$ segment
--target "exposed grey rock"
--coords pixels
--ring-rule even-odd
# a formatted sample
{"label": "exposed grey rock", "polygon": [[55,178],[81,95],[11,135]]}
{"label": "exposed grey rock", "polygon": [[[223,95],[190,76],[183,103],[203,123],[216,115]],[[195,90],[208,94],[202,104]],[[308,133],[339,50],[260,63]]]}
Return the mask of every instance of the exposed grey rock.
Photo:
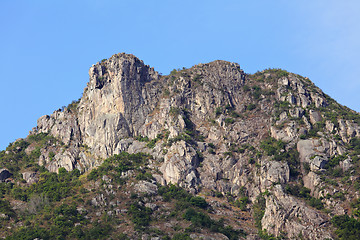
{"label": "exposed grey rock", "polygon": [[[164,158],[164,162],[160,169],[163,174],[163,176],[167,183],[172,183],[174,184],[179,183],[181,186],[190,187],[194,186],[198,180],[196,170],[195,168],[198,164],[198,159],[197,154],[193,147],[189,146],[185,141],[180,141],[175,143],[169,148],[168,153]],[[184,179],[186,181],[180,181]]]}
{"label": "exposed grey rock", "polygon": [[288,123],[284,125],[285,126],[281,129],[279,129],[273,126],[270,127],[271,135],[273,137],[278,140],[282,140],[286,142],[289,142],[295,139],[298,134],[297,129],[296,123],[292,121]]}
{"label": "exposed grey rock", "polygon": [[83,207],[78,207],[77,210],[80,214],[86,214],[87,212],[87,210]]}
{"label": "exposed grey rock", "polygon": [[[328,217],[324,214],[322,214],[313,209],[308,207],[302,202],[295,198],[284,193],[282,189],[281,185],[276,185],[272,194],[266,197],[266,207],[264,215],[262,219],[262,226],[269,232],[275,234],[281,231],[286,232],[290,238],[294,238],[298,237],[300,233],[305,239],[321,239],[332,238],[330,233],[320,226],[330,225]],[[297,218],[297,222],[293,220]]]}
{"label": "exposed grey rock", "polygon": [[315,157],[309,160],[310,164],[310,167],[312,171],[316,171],[324,168],[326,164],[328,161],[326,157],[322,156],[315,156]]}
{"label": "exposed grey rock", "polygon": [[309,109],[310,121],[313,125],[314,124],[321,121],[322,120],[322,116],[321,115],[318,111],[310,110]]}
{"label": "exposed grey rock", "polygon": [[158,209],[158,206],[156,204],[152,203],[147,203],[146,202],[145,207],[152,209],[154,211]]}
{"label": "exposed grey rock", "polygon": [[335,130],[335,126],[333,122],[332,124],[332,122],[328,120],[325,122],[325,126],[328,131],[328,132],[332,132]]}
{"label": "exposed grey rock", "polygon": [[267,186],[272,186],[270,185],[275,184],[279,183],[284,184],[288,182],[289,180],[290,171],[288,166],[287,163],[285,163],[274,161],[266,161],[261,167],[261,175],[264,176],[263,180],[266,180],[261,184],[265,184]]}
{"label": "exposed grey rock", "polygon": [[107,201],[106,203],[107,198],[103,195],[105,194],[100,194],[96,196],[91,200],[91,204],[94,206],[107,206]]}
{"label": "exposed grey rock", "polygon": [[297,107],[295,108],[289,109],[289,113],[291,117],[296,118],[301,118],[304,114],[305,111],[301,108]]}
{"label": "exposed grey rock", "polygon": [[157,194],[158,189],[156,185],[152,183],[145,181],[139,181],[134,187],[135,191],[139,193],[145,193],[150,195],[154,195]]}
{"label": "exposed grey rock", "polygon": [[352,159],[348,158],[344,160],[339,163],[340,167],[344,170],[342,171],[346,171],[350,169],[350,167],[351,169],[353,165],[351,160]]}
{"label": "exposed grey rock", "polygon": [[23,172],[22,175],[23,179],[29,184],[32,184],[38,182],[39,178],[37,174],[34,172]]}

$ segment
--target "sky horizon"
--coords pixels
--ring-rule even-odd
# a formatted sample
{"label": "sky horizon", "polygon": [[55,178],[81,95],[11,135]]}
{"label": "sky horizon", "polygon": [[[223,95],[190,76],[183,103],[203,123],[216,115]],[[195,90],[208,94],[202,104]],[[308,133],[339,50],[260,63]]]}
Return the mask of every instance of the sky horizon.
{"label": "sky horizon", "polygon": [[183,1],[179,2],[159,0],[155,2],[140,0],[135,2],[108,0],[87,0],[52,2],[42,0],[26,1],[1,1],[0,15],[2,34],[0,49],[2,54],[0,59],[1,83],[0,101],[2,112],[0,120],[0,150],[5,149],[8,144],[19,138],[25,138],[41,116],[47,115],[79,98],[88,81],[88,71],[92,64],[121,52],[133,54],[160,73],[166,75],[174,68],[190,67],[197,64],[210,62],[218,59],[238,63],[245,72],[250,74],[269,68],[280,68],[307,77],[327,94],[341,104],[360,112],[360,91],[359,70],[360,40],[360,1],[350,0],[341,1],[329,0],[296,0],[292,1],[280,0],[273,1],[259,0],[252,1],[234,0],[214,1],[216,0]]}

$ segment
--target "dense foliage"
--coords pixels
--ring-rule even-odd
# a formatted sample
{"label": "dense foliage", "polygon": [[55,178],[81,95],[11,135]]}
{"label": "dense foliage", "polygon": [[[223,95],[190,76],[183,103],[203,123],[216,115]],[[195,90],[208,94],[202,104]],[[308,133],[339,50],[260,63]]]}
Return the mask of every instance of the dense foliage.
{"label": "dense foliage", "polygon": [[335,232],[338,236],[340,240],[356,240],[360,239],[360,222],[359,220],[354,218],[347,215],[340,215],[342,216],[337,216],[333,217],[331,221],[333,224],[337,229]]}
{"label": "dense foliage", "polygon": [[90,180],[95,180],[100,178],[106,174],[111,175],[115,181],[119,182],[119,183],[123,181],[121,177],[121,173],[130,170],[139,169],[140,166],[144,165],[150,159],[150,155],[142,153],[132,154],[125,152],[121,152],[120,154],[116,154],[109,158],[104,161],[98,168],[94,169],[88,174],[87,179]]}

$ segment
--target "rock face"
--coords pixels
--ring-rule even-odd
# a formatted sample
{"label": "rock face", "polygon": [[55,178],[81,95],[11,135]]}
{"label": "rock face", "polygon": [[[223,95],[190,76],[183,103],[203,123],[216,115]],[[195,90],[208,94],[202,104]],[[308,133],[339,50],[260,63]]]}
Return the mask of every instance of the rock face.
{"label": "rock face", "polygon": [[286,231],[289,235],[298,237],[301,235],[306,239],[324,239],[331,238],[331,234],[323,231],[323,226],[329,225],[327,215],[314,211],[308,207],[303,203],[295,198],[284,193],[284,192],[279,184],[274,188],[273,195],[267,196],[266,205],[267,205],[262,222],[263,227],[269,231],[276,232]]}
{"label": "rock face", "polygon": [[[253,203],[259,195],[268,192],[262,225],[270,234],[278,235],[284,231],[289,238],[305,237],[309,239],[323,239],[332,237],[328,222],[329,216],[308,205],[304,200],[290,195],[285,188],[288,184],[296,184],[303,182],[305,187],[309,188],[313,197],[324,197],[335,189],[322,182],[321,173],[326,171],[329,161],[347,152],[345,143],[350,143],[352,138],[360,136],[360,126],[350,118],[332,117],[342,107],[316,87],[306,78],[280,70],[269,70],[247,76],[236,63],[220,61],[197,65],[189,69],[175,70],[168,76],[162,76],[133,55],[121,53],[92,66],[89,71],[90,80],[85,89],[82,98],[62,110],[55,111],[52,115],[39,118],[36,129],[30,134],[49,133],[62,143],[42,149],[38,163],[55,172],[62,166],[67,170],[77,169],[87,171],[101,164],[104,159],[124,151],[131,153],[144,152],[153,156],[152,166],[160,172],[154,177],[159,184],[178,184],[196,193],[203,189],[236,195],[245,193]],[[156,195],[157,185],[145,181],[135,187],[138,191]],[[349,172],[353,167],[351,158],[341,160],[338,167]],[[338,202],[330,200],[324,204],[344,210]],[[100,196],[92,201],[94,206],[103,200]],[[266,139],[274,139],[273,143],[264,144]]]}

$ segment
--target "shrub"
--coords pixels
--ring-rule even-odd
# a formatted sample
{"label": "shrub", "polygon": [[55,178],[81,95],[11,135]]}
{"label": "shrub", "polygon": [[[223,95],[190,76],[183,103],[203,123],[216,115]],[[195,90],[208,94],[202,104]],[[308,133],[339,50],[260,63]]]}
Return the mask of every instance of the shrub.
{"label": "shrub", "polygon": [[232,124],[236,121],[235,120],[231,118],[225,118],[225,122],[227,125]]}
{"label": "shrub", "polygon": [[136,229],[140,229],[149,225],[151,218],[152,210],[149,208],[139,205],[139,203],[138,202],[131,204],[131,205],[128,213],[131,217]]}
{"label": "shrub", "polygon": [[35,227],[21,227],[10,236],[5,239],[10,240],[23,240],[42,239],[47,240],[51,239],[50,237],[50,233],[45,229],[37,226]]}
{"label": "shrub", "polygon": [[262,226],[261,221],[263,217],[265,211],[266,205],[266,200],[262,194],[260,194],[257,198],[255,203],[253,205],[253,214],[255,222],[255,226],[260,230],[262,229]]}
{"label": "shrub", "polygon": [[324,206],[321,200],[313,197],[311,197],[311,199],[309,201],[309,205],[316,208],[316,209],[320,210],[324,208]]}
{"label": "shrub", "polygon": [[210,231],[214,232],[218,232],[223,234],[225,235],[231,240],[239,239],[240,234],[244,235],[244,231],[237,231],[232,228],[232,227],[228,226],[224,227],[224,219],[221,219],[218,221],[212,219],[207,215],[205,213],[199,212],[193,209],[194,208],[191,208],[187,209],[183,216],[183,218],[189,221],[191,221],[193,227],[198,228],[206,228],[210,229]]}
{"label": "shrub", "polygon": [[197,196],[193,197],[190,198],[190,203],[194,206],[205,209],[206,207],[207,209],[208,205],[204,198]]}
{"label": "shrub", "polygon": [[48,156],[49,156],[49,160],[52,161],[55,155],[55,153],[54,152],[50,152]]}
{"label": "shrub", "polygon": [[177,117],[181,112],[182,111],[178,108],[174,107],[170,107],[169,114],[174,117]]}
{"label": "shrub", "polygon": [[215,145],[212,143],[208,143],[208,146],[211,148],[215,149]]}
{"label": "shrub", "polygon": [[331,220],[332,224],[338,229],[335,232],[338,236],[340,240],[356,240],[360,239],[360,221],[354,218],[347,215],[342,215],[340,216],[334,216]]}
{"label": "shrub", "polygon": [[215,115],[218,116],[222,114],[223,112],[223,111],[222,107],[217,107],[215,111]]}
{"label": "shrub", "polygon": [[256,104],[250,103],[252,104],[250,104],[246,106],[246,110],[252,111],[253,110],[256,108]]}
{"label": "shrub", "polygon": [[0,198],[0,213],[6,214],[6,215],[10,217],[14,217],[15,215],[15,213],[10,204],[7,200],[1,200]]}
{"label": "shrub", "polygon": [[255,100],[259,99],[262,93],[261,88],[258,86],[253,86],[253,92],[252,94]]}
{"label": "shrub", "polygon": [[135,137],[136,140],[142,142],[148,142],[149,140],[150,139],[146,136],[144,137],[140,135],[139,135]]}
{"label": "shrub", "polygon": [[248,198],[249,197],[242,197],[238,199],[235,202],[235,206],[239,207],[242,211],[245,211],[248,203],[250,202]]}
{"label": "shrub", "polygon": [[102,177],[104,174],[108,174],[112,175],[115,180],[120,181],[119,176],[122,174],[120,173],[135,169],[141,166],[146,164],[146,163],[150,157],[150,155],[142,153],[132,154],[125,152],[121,152],[120,154],[116,154],[111,157],[107,158],[98,168],[94,169],[88,174],[87,179],[90,180],[95,180]]}

